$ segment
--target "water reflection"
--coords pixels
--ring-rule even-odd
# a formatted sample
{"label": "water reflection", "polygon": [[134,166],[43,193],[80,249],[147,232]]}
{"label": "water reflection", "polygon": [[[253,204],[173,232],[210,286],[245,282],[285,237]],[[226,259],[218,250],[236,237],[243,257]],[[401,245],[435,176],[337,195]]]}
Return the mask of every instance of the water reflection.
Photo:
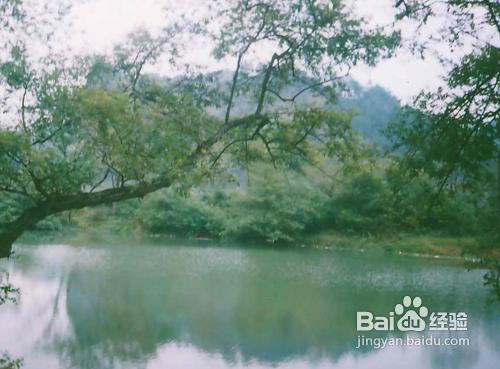
{"label": "water reflection", "polygon": [[[404,258],[289,250],[242,249],[146,245],[66,246],[20,246],[17,259],[8,266],[12,279],[23,291],[20,305],[0,308],[1,346],[16,356],[24,356],[26,368],[251,368],[387,368],[392,362],[403,368],[495,368],[500,358],[500,326],[499,303],[489,300],[489,293],[481,286],[482,271],[470,271],[449,265]],[[359,310],[369,310],[376,314],[386,314],[406,294],[419,295],[431,310],[448,311],[464,310],[469,314],[470,347],[388,347],[382,350],[356,349],[355,313]]]}

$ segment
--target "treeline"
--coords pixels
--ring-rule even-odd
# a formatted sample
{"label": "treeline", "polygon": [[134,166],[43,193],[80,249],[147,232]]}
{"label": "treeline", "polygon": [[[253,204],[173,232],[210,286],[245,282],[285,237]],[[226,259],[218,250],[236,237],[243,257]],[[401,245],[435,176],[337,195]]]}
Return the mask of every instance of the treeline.
{"label": "treeline", "polygon": [[[219,169],[208,174],[210,180],[190,179],[142,198],[55,215],[37,223],[32,229],[46,231],[58,231],[68,227],[137,231],[152,234],[167,234],[183,236],[265,242],[276,244],[293,243],[320,232],[334,232],[349,236],[393,237],[403,233],[418,234],[436,234],[444,236],[472,236],[487,240],[487,246],[495,246],[496,223],[494,191],[490,182],[468,182],[466,188],[458,182],[440,189],[439,182],[424,171],[415,171],[405,166],[406,157],[398,150],[387,152],[394,134],[394,122],[401,118],[399,102],[379,86],[364,88],[351,79],[338,104],[329,107],[347,113],[346,129],[352,130],[352,139],[335,159],[321,152],[310,156],[269,155],[265,148],[249,145],[244,153],[234,154],[219,164]],[[0,197],[0,224],[6,224],[19,217],[19,198]],[[327,105],[321,97],[305,94],[302,103],[313,105]],[[240,98],[234,109],[244,109],[244,101]],[[305,141],[312,146],[319,144],[313,137]],[[104,182],[103,187],[111,187],[113,183]]]}
{"label": "treeline", "polygon": [[167,234],[192,237],[266,242],[279,244],[296,242],[308,235],[329,231],[358,236],[390,237],[403,233],[429,233],[447,236],[486,236],[495,220],[495,210],[488,199],[475,194],[484,192],[443,191],[439,193],[431,179],[423,175],[413,178],[406,177],[387,159],[380,159],[375,162],[333,175],[326,173],[307,165],[292,169],[275,168],[269,163],[254,163],[246,176],[240,174],[235,184],[213,180],[212,184],[188,189],[177,187],[159,191],[140,200],[132,200],[108,206],[87,209],[51,218],[38,224],[39,229],[60,229],[69,223],[83,228],[91,228],[98,226],[111,229],[134,230],[152,234]]}

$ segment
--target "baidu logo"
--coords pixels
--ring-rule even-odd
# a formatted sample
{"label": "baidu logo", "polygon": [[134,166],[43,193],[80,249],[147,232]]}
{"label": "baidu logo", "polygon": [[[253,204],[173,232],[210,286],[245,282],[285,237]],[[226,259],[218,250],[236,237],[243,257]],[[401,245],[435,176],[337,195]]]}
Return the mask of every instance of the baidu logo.
{"label": "baidu logo", "polygon": [[415,332],[423,332],[427,327],[431,330],[467,330],[467,314],[463,312],[434,312],[429,315],[429,309],[423,305],[421,297],[417,296],[413,298],[409,296],[405,296],[400,303],[396,304],[393,311],[389,312],[387,316],[376,316],[372,313],[367,311],[361,311],[357,312],[357,331],[393,331],[398,330],[404,332],[414,331]]}
{"label": "baidu logo", "polygon": [[397,326],[398,330],[403,331],[422,331],[426,328],[426,323],[423,318],[427,317],[428,313],[428,307],[422,306],[422,302],[421,298],[417,296],[413,299],[410,298],[410,296],[405,296],[402,303],[395,306],[394,313],[401,317],[397,321]]}

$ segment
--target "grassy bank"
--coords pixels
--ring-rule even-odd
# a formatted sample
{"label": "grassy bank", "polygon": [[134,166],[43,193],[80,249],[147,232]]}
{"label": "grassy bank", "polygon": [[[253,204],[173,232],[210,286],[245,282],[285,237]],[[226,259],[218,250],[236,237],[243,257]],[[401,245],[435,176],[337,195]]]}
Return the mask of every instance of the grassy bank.
{"label": "grassy bank", "polygon": [[[472,236],[445,236],[437,234],[416,234],[404,233],[388,236],[365,236],[353,234],[346,234],[331,230],[306,235],[292,242],[275,243],[268,241],[259,242],[273,248],[286,248],[290,247],[307,248],[322,250],[352,250],[357,252],[378,253],[384,253],[396,255],[433,258],[437,259],[444,258],[475,262],[479,262],[481,258],[500,261],[500,249],[482,248],[482,241]],[[155,234],[146,232],[135,224],[114,218],[96,223],[90,222],[88,218],[79,218],[78,222],[73,221],[57,230],[40,230],[27,232],[20,241],[29,243],[48,242],[55,240],[66,240],[71,241],[80,240],[103,240],[109,237],[114,239],[125,238],[129,240],[160,237],[171,238],[179,237],[196,240],[203,240],[220,241],[226,244],[231,244],[231,240],[172,233]],[[238,240],[237,245],[256,244],[256,240],[247,240],[247,242]]]}
{"label": "grassy bank", "polygon": [[370,236],[348,235],[332,231],[328,231],[317,234],[309,235],[303,238],[299,244],[302,247],[310,247],[320,249],[346,249],[355,250],[361,252],[382,252],[391,254],[435,258],[451,258],[469,260],[476,260],[481,257],[500,260],[500,250],[483,249],[481,240],[473,237],[456,237],[431,234],[406,234],[404,233],[391,236]]}

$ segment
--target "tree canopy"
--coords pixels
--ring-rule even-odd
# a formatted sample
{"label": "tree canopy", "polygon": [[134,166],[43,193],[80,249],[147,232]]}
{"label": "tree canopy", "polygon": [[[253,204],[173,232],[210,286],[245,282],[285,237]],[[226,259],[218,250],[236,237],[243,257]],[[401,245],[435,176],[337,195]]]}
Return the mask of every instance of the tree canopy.
{"label": "tree canopy", "polygon": [[[49,53],[42,59],[36,57],[21,38],[0,37],[9,53],[0,60],[0,88],[6,92],[2,103],[10,109],[2,118],[0,134],[0,196],[7,209],[0,220],[0,256],[9,256],[13,242],[29,227],[48,216],[60,212],[139,197],[182,181],[203,179],[218,166],[223,156],[230,155],[248,160],[255,155],[268,155],[276,165],[284,164],[290,156],[298,156],[305,160],[320,149],[327,155],[348,155],[354,138],[350,126],[351,114],[300,106],[293,102],[303,93],[334,82],[358,63],[375,64],[380,58],[389,57],[399,42],[399,33],[369,27],[340,1],[284,0],[249,1],[248,0],[220,1],[214,17],[199,24],[174,24],[156,38],[140,32],[130,36],[128,42],[116,48],[114,55],[68,60]],[[191,72],[167,81],[144,73],[144,67],[165,54],[175,65],[183,38],[174,35],[194,33],[212,34],[215,58],[233,57],[235,61],[231,82],[222,90],[203,75]],[[22,2],[12,1],[1,7],[6,20],[17,27],[26,27],[25,20],[15,10]],[[234,98],[244,92],[253,97],[253,108],[250,114],[237,115],[232,112]],[[242,71],[248,53],[257,48],[267,49],[267,60],[255,67]],[[290,95],[284,95],[285,87],[305,77],[309,78],[306,86]],[[289,104],[277,111],[270,106],[275,98]],[[210,113],[211,108],[224,107],[225,114],[222,118]],[[214,22],[221,25],[217,32],[205,27]]]}
{"label": "tree canopy", "polygon": [[[500,106],[500,4],[496,1],[449,0],[440,2],[424,1],[397,1],[401,11],[398,17],[415,19],[422,27],[439,17],[445,17],[446,21],[436,34],[435,39],[449,44],[450,52],[457,48],[471,51],[455,61],[446,77],[446,85],[432,92],[423,92],[415,99],[414,103],[406,108],[401,119],[393,124],[389,131],[396,150],[405,154],[401,158],[400,164],[414,176],[423,171],[435,179],[440,192],[444,190],[475,191],[483,197],[482,201],[494,206],[485,206],[485,211],[493,211],[491,229],[496,229],[496,233],[500,234],[500,130],[499,120]],[[449,63],[449,59],[442,62]]]}

